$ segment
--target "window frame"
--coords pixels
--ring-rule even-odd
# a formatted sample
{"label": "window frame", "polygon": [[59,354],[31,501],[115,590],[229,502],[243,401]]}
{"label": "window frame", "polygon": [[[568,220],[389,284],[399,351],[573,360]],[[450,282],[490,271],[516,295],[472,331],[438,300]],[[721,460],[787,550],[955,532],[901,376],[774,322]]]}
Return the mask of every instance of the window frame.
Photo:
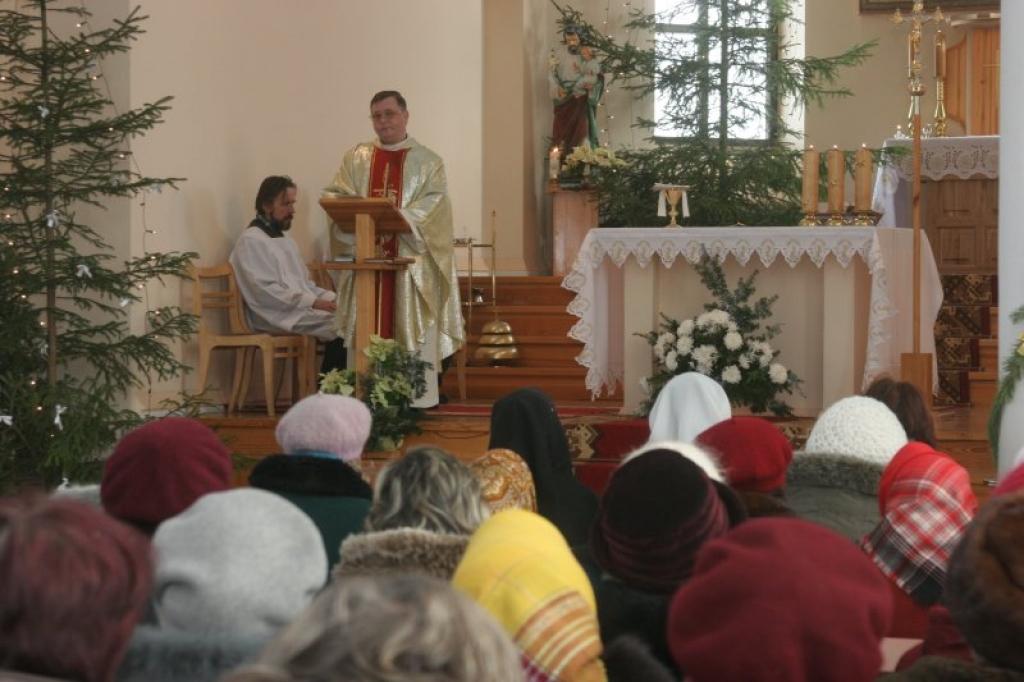
{"label": "window frame", "polygon": [[[695,36],[694,40],[697,44],[697,54],[707,66],[706,72],[710,74],[717,65],[710,60],[711,50],[707,40],[702,40],[698,37],[703,29],[705,35],[717,26],[719,38],[728,24],[712,25],[708,23],[709,8],[718,5],[721,15],[729,16],[729,12],[722,12],[722,6],[731,0],[692,0],[698,7],[697,23],[684,24],[659,22],[655,23],[655,42],[660,34],[673,33],[689,33]],[[655,133],[651,136],[657,143],[683,142],[700,138],[718,140],[718,136],[710,134],[712,129],[717,129],[721,121],[721,110],[713,119],[709,110],[711,87],[700,91],[698,106],[701,116],[697,135],[668,135]],[[766,87],[766,101],[765,108],[766,136],[762,138],[728,138],[725,143],[735,146],[758,146],[774,144],[778,138],[777,116],[773,115],[777,108],[778,103],[770,88]],[[744,36],[765,38],[766,65],[778,60],[780,39],[778,21],[774,16],[769,16],[769,26],[762,28],[736,28]],[[656,87],[654,91],[655,107],[659,91]],[[727,95],[730,81],[726,80],[724,89]],[[771,78],[769,67],[766,80]],[[719,93],[724,88],[718,87]]]}

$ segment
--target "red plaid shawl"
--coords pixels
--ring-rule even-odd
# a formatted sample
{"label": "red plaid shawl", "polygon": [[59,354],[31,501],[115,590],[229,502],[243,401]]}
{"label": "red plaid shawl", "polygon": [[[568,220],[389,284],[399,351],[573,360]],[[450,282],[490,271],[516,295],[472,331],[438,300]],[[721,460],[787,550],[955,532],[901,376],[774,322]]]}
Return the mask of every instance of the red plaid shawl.
{"label": "red plaid shawl", "polygon": [[940,587],[943,583],[948,559],[978,507],[967,471],[951,458],[921,442],[910,442],[900,450],[884,471],[879,488],[879,502],[882,519],[874,531],[862,540],[861,545],[882,572],[911,595],[931,579]]}

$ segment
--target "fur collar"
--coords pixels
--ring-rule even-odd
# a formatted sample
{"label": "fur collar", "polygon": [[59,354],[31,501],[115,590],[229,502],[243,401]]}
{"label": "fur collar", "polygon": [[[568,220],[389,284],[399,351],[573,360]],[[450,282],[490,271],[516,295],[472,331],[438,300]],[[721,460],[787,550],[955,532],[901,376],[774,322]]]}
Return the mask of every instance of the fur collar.
{"label": "fur collar", "polygon": [[358,573],[404,572],[420,572],[447,581],[451,579],[468,545],[469,536],[443,533],[413,528],[399,528],[351,535],[341,543],[340,560],[333,573],[335,579]]}
{"label": "fur collar", "polygon": [[808,486],[838,488],[854,491],[869,496],[877,496],[880,481],[884,466],[861,459],[840,455],[800,452],[794,456],[787,473],[787,486]]}
{"label": "fur collar", "polygon": [[341,461],[301,455],[273,455],[260,461],[253,470],[250,476],[250,486],[278,492],[297,494],[348,497],[372,499],[372,490],[357,471],[347,464]]}

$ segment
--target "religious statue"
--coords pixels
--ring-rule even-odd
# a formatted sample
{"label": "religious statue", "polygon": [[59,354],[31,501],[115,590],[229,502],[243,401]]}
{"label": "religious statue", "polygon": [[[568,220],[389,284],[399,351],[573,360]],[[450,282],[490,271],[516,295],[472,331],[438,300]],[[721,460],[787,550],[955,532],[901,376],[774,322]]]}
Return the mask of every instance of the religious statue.
{"label": "religious statue", "polygon": [[599,147],[596,109],[604,90],[604,76],[600,59],[596,56],[592,47],[584,44],[585,31],[581,26],[569,24],[563,28],[563,47],[559,56],[553,49],[549,62],[550,72],[549,83],[554,106],[554,116],[552,134],[552,145],[568,153],[578,146],[587,143],[592,147]]}

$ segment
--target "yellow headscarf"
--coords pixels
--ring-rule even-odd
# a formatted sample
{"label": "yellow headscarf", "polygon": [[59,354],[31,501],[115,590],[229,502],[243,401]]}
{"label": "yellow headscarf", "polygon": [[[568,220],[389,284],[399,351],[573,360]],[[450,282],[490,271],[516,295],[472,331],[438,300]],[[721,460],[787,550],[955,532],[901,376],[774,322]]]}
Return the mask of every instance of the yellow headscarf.
{"label": "yellow headscarf", "polygon": [[532,475],[526,462],[517,453],[500,447],[486,451],[482,457],[469,463],[469,467],[480,481],[484,500],[493,512],[516,508],[531,511],[537,511],[536,494]]}
{"label": "yellow headscarf", "polygon": [[594,594],[589,580],[556,527],[538,514],[521,510],[508,510],[498,513],[482,524],[472,536],[465,554],[453,577],[453,584],[474,599],[498,621],[512,637],[529,662],[533,672],[547,679],[571,682],[606,682],[606,673],[600,657],[602,650]]}

